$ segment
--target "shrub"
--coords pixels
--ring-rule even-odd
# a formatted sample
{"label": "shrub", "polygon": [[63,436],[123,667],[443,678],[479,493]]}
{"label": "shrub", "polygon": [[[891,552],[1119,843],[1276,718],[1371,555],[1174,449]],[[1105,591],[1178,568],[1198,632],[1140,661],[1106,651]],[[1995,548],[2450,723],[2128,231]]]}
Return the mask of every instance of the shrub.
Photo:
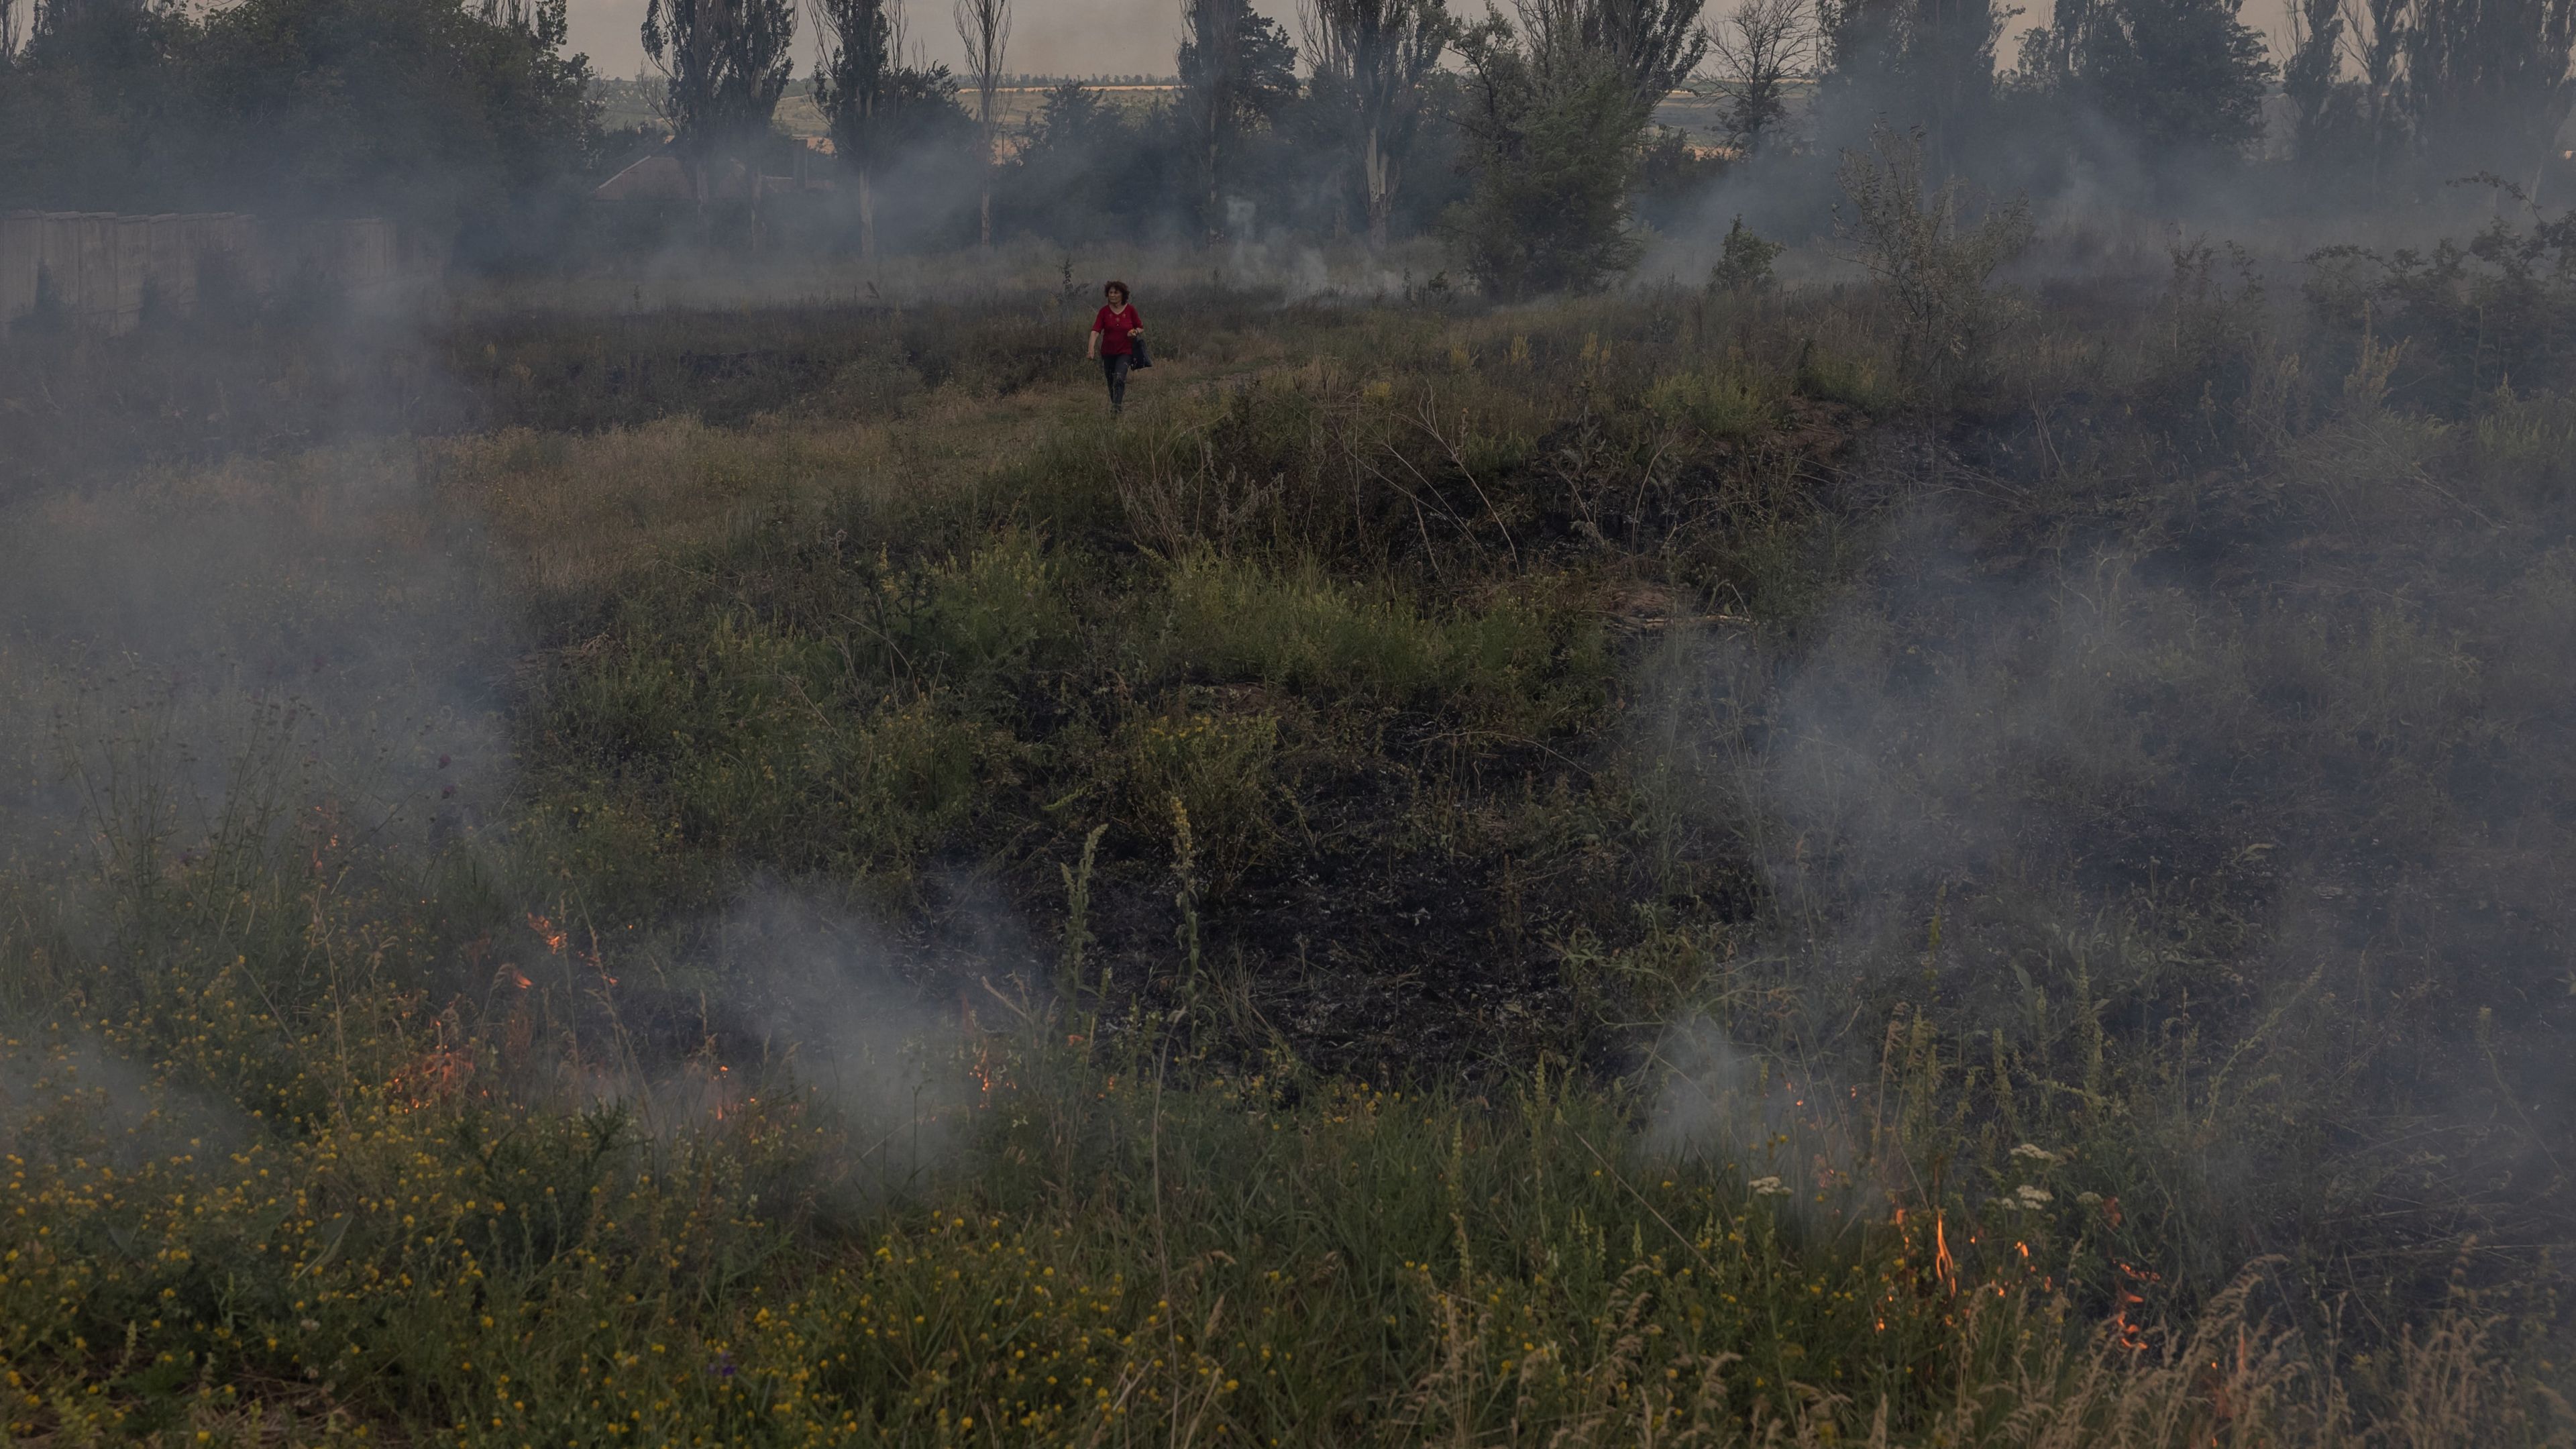
{"label": "shrub", "polygon": [[1851,215],[1845,227],[1861,244],[1860,260],[1881,283],[1897,312],[1900,366],[1917,392],[1928,402],[1946,402],[1961,388],[1981,380],[2007,313],[1986,288],[1993,273],[2025,248],[2033,232],[2026,200],[1993,207],[1971,228],[1960,217],[1968,202],[1964,184],[1955,179],[1929,185],[1920,133],[1901,135],[1881,124],[1872,131],[1872,153],[1846,152],[1837,175]]}
{"label": "shrub", "polygon": [[1773,285],[1772,264],[1785,248],[1784,244],[1768,240],[1746,229],[1740,215],[1734,218],[1721,244],[1720,260],[1712,267],[1709,285],[1714,290],[1740,295],[1765,291]]}

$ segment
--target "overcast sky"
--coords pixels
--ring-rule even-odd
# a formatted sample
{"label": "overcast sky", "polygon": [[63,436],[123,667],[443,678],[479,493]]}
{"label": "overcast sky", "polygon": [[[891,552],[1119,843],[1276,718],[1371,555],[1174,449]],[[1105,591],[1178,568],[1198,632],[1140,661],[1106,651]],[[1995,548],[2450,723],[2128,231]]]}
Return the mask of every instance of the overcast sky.
{"label": "overcast sky", "polygon": [[[1011,41],[1005,64],[1014,73],[1085,75],[1170,72],[1179,29],[1177,0],[1015,0]],[[646,0],[569,0],[570,46],[589,55],[599,73],[620,76],[634,75],[643,59],[639,36]],[[961,56],[948,0],[912,0],[907,9],[910,42],[918,43],[932,58],[955,65]],[[799,79],[811,70],[811,9],[801,5],[798,19]],[[1262,4],[1255,5],[1294,29],[1294,3]]]}
{"label": "overcast sky", "polygon": [[[1170,72],[1179,32],[1178,0],[1015,0],[1013,33],[1005,65],[1014,73],[1087,75]],[[639,34],[646,0],[570,0],[570,44],[591,56],[599,73],[621,76],[634,75],[643,62]],[[909,37],[935,59],[955,65],[961,56],[951,17],[951,0],[910,0]],[[2286,38],[2287,0],[2246,0],[2241,18],[2278,45]],[[813,21],[809,9],[799,5],[799,78],[811,71]],[[1278,19],[1297,38],[1294,0],[1255,0],[1256,8]],[[2051,0],[2023,0],[2024,13],[2012,23],[2013,34],[2045,18]],[[1478,0],[1451,0],[1453,14],[1482,13]],[[1711,16],[1733,10],[1732,0],[1709,0]],[[2016,47],[2007,40],[1998,61],[2011,65]]]}

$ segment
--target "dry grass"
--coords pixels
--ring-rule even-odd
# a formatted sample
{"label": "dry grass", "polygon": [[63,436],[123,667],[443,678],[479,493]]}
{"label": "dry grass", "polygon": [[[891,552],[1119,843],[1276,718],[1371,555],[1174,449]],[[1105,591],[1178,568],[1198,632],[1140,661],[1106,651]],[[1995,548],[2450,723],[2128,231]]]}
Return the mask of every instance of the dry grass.
{"label": "dry grass", "polygon": [[[2563,408],[2541,388],[2445,414],[2340,336],[2179,288],[2169,312],[2030,306],[1987,394],[1926,417],[1863,293],[1657,297],[1477,314],[1175,298],[1166,355],[1114,429],[1088,370],[1028,362],[1063,319],[1026,297],[920,315],[533,320],[441,341],[489,429],[285,451],[24,496],[8,515],[11,857],[0,891],[10,1044],[0,1070],[0,1349],[10,1434],[43,1442],[599,1442],[2413,1445],[2569,1443],[2556,1267],[2566,834]],[[697,348],[744,359],[723,414],[654,368]]]}

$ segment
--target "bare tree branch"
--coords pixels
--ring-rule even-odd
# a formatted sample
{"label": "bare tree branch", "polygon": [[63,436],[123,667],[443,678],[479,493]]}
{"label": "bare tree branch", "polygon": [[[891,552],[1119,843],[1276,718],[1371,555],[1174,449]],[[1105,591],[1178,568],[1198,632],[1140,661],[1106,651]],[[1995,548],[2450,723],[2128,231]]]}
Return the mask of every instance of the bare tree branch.
{"label": "bare tree branch", "polygon": [[1722,116],[1731,141],[1747,156],[1757,152],[1787,114],[1787,84],[1805,73],[1816,55],[1812,14],[1804,0],[1743,0],[1728,21],[1712,35],[1710,50],[1716,60],[1725,94]]}

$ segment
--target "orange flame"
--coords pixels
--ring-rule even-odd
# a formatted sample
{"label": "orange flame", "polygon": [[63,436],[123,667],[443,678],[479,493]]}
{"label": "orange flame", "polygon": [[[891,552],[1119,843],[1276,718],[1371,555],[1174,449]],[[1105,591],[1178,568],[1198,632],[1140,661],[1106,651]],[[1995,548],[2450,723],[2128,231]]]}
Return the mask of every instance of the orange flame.
{"label": "orange flame", "polygon": [[440,1046],[432,1049],[417,1061],[397,1071],[389,1085],[397,1097],[413,1108],[420,1108],[453,1094],[462,1087],[472,1069],[471,1059],[454,1048]]}
{"label": "orange flame", "polygon": [[[2121,1347],[2140,1352],[2148,1347],[2142,1325],[2130,1319],[2130,1311],[2133,1306],[2143,1306],[2145,1298],[2128,1283],[2122,1283],[2118,1295],[2120,1305],[2113,1323],[2114,1341]],[[2160,1276],[2151,1270],[2141,1270],[2124,1263],[2115,1263],[2115,1268],[2126,1279],[2139,1284],[2160,1281]]]}

